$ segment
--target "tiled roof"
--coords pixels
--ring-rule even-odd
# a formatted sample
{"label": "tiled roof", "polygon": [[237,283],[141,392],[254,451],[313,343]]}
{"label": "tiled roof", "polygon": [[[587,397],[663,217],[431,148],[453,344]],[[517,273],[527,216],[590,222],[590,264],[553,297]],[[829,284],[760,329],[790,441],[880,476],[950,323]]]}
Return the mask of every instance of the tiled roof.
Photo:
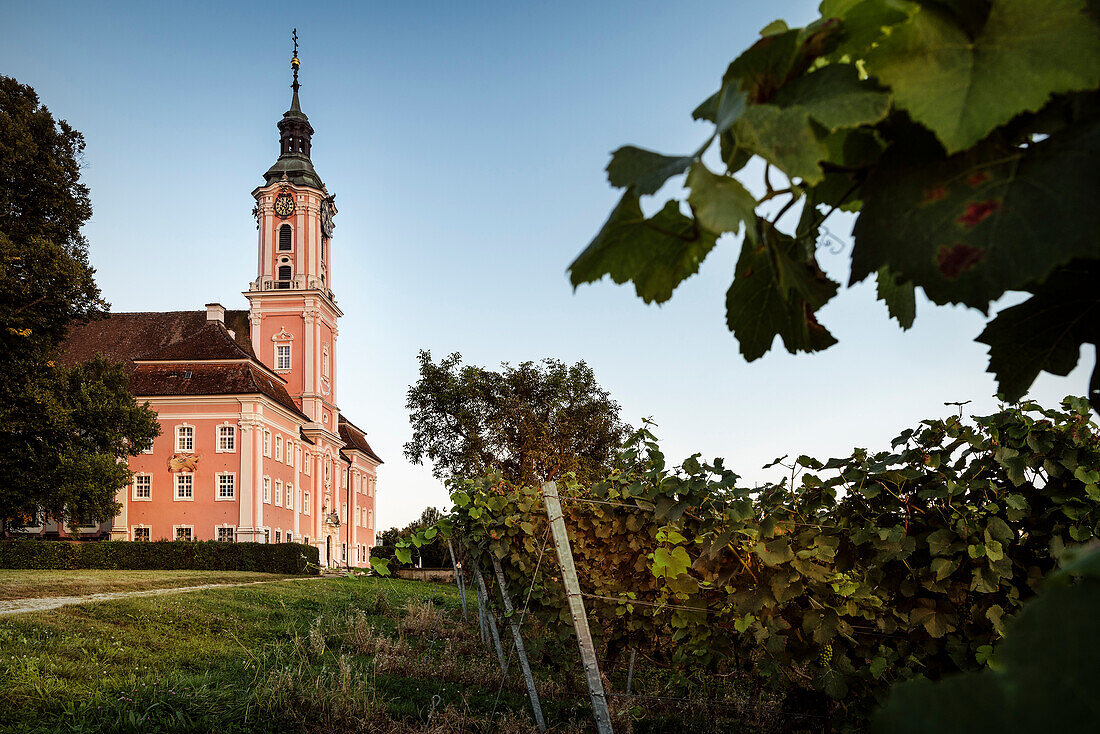
{"label": "tiled roof", "polygon": [[270,377],[264,370],[254,363],[241,361],[237,363],[209,363],[199,362],[147,364],[137,365],[130,377],[130,390],[135,396],[146,397],[176,395],[211,395],[262,394],[290,410],[304,420],[309,420],[299,409],[281,382]]}
{"label": "tiled roof", "polygon": [[[130,376],[130,390],[134,396],[263,394],[308,421],[289,394],[281,380],[272,377],[256,359],[249,340],[248,312],[226,310],[224,325],[216,321],[208,321],[206,311],[148,312],[110,314],[109,318],[74,326],[62,346],[59,361],[67,365],[88,361],[98,354],[112,361],[122,363]],[[239,360],[235,363],[210,363],[209,360]]]}
{"label": "tiled roof", "polygon": [[[67,365],[86,362],[99,353],[109,360],[122,363],[128,372],[134,369],[133,361],[147,358],[158,353],[173,353],[169,348],[190,340],[201,332],[211,334],[205,311],[178,311],[174,312],[141,312],[112,314],[107,318],[71,327],[67,341],[61,347],[60,361]],[[244,356],[255,357],[249,340],[248,312],[244,310],[232,311],[226,310],[225,315],[225,328],[234,332],[232,340]],[[209,359],[218,357],[202,357],[200,348],[198,354],[188,354],[184,359]],[[228,351],[223,339],[219,338],[214,342],[222,352]],[[238,352],[231,358],[243,358]]]}
{"label": "tiled roof", "polygon": [[380,464],[383,463],[382,459],[374,452],[367,441],[365,432],[360,429],[349,421],[341,414],[339,421],[339,433],[341,438],[346,444],[344,450],[356,450],[365,454]]}

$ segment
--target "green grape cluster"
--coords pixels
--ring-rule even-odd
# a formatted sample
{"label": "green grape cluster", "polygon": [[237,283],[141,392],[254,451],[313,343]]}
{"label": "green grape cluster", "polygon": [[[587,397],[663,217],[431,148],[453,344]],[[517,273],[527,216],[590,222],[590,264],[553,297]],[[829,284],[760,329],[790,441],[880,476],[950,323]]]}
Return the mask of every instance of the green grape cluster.
{"label": "green grape cluster", "polygon": [[831,643],[826,643],[822,648],[819,655],[819,661],[822,667],[829,667],[833,656],[833,649]]}

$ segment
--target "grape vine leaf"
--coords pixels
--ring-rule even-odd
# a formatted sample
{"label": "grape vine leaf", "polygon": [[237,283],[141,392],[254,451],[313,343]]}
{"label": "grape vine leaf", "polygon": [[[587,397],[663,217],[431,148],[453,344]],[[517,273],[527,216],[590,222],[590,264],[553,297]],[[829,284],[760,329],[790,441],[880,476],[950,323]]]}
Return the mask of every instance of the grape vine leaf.
{"label": "grape vine leaf", "polygon": [[690,156],[682,157],[666,156],[655,152],[631,146],[623,146],[615,151],[607,167],[608,178],[611,185],[617,188],[634,188],[640,195],[651,195],[657,192],[670,177],[684,173],[694,160]]}
{"label": "grape vine leaf", "polygon": [[731,232],[736,234],[743,223],[747,225],[755,221],[755,212],[756,200],[739,181],[729,176],[723,176],[712,173],[700,162],[695,162],[688,173],[686,184],[690,190],[688,200],[693,209],[697,221],[708,230],[717,233]]}
{"label": "grape vine leaf", "polygon": [[1100,30],[1084,12],[1082,0],[991,0],[985,24],[973,38],[949,11],[927,2],[905,22],[896,26],[865,56],[866,71],[893,90],[895,104],[934,132],[949,154],[968,148],[1022,112],[1039,110],[1053,94],[1093,88],[1100,84]]}
{"label": "grape vine leaf", "polygon": [[908,330],[912,325],[915,319],[916,310],[915,287],[911,281],[901,281],[884,266],[877,271],[877,298],[885,303],[890,316],[896,320],[903,330]]}
{"label": "grape vine leaf", "polygon": [[859,73],[854,65],[837,63],[827,65],[787,82],[778,92],[772,101],[781,108],[798,107],[805,109],[809,116],[831,132],[844,128],[852,128],[867,124],[874,124],[885,118],[890,108],[891,100],[889,92],[881,90],[873,81],[859,78]]}
{"label": "grape vine leaf", "polygon": [[597,281],[607,274],[618,284],[633,281],[637,294],[647,303],[668,301],[676,287],[684,280],[697,272],[700,264],[716,243],[717,235],[703,228],[680,212],[678,201],[670,201],[653,217],[646,219],[641,210],[639,196],[635,190],[628,189],[598,234],[569,267],[571,282],[575,289],[579,284]]}
{"label": "grape vine leaf", "polygon": [[934,303],[961,303],[982,310],[1007,290],[1024,289],[1075,258],[1100,258],[1100,206],[1100,178],[1095,175],[1095,162],[1100,153],[1100,122],[1091,122],[1023,149],[988,142],[949,158],[922,162],[909,159],[910,146],[896,145],[889,149],[861,189],[864,204],[854,229],[851,282],[856,283],[883,266],[921,287]]}
{"label": "grape vine leaf", "polygon": [[828,18],[837,18],[843,21],[841,38],[831,57],[835,58],[847,55],[858,59],[876,42],[883,36],[884,29],[906,20],[917,8],[916,4],[905,0],[823,0],[820,6],[821,16]]}
{"label": "grape vine leaf", "polygon": [[989,365],[987,371],[996,375],[999,391],[1008,401],[1016,401],[1023,396],[1041,371],[1062,376],[1068,375],[1078,363],[1081,344],[1100,341],[1100,292],[1095,288],[1100,279],[1095,267],[1071,266],[1056,273],[1025,302],[1002,310],[986,327],[976,340],[989,346]]}
{"label": "grape vine leaf", "polygon": [[727,324],[738,340],[740,349],[747,361],[753,361],[767,352],[778,334],[789,352],[822,350],[836,343],[836,339],[816,319],[815,312],[837,293],[837,284],[825,276],[814,262],[808,263],[796,259],[796,242],[765,223],[755,237],[746,237],[736,268],[735,278],[727,293]]}
{"label": "grape vine leaf", "polygon": [[780,169],[790,178],[800,178],[812,185],[823,181],[824,175],[819,162],[829,157],[829,150],[816,134],[810,122],[810,116],[806,109],[797,106],[784,108],[770,104],[757,104],[749,107],[734,125],[733,129],[738,145],[747,150],[760,156]]}
{"label": "grape vine leaf", "polygon": [[670,548],[657,548],[654,552],[653,561],[651,569],[655,577],[671,579],[686,573],[691,564],[690,559],[685,549],[681,546]]}

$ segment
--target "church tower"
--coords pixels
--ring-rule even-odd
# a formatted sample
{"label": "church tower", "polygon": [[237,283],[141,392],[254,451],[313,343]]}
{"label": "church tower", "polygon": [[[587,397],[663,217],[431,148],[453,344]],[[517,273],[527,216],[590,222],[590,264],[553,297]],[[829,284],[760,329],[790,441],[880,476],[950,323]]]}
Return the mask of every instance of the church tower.
{"label": "church tower", "polygon": [[286,389],[312,423],[303,431],[309,439],[341,447],[336,391],[336,355],[337,321],[341,314],[331,288],[331,247],[336,209],[332,196],[314,169],[310,156],[314,130],[300,106],[298,42],[295,34],[292,68],[293,76],[291,105],[278,123],[281,149],[277,160],[264,175],[265,183],[253,191],[258,233],[258,273],[245,295],[250,303],[250,339],[257,357],[286,381]]}

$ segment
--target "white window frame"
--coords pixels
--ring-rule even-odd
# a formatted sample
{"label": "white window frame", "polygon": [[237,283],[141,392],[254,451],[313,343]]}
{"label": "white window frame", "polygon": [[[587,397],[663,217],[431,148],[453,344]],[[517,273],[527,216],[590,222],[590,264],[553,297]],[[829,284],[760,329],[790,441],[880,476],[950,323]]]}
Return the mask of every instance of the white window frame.
{"label": "white window frame", "polygon": [[374,478],[369,476],[368,481],[368,497],[374,497]]}
{"label": "white window frame", "polygon": [[[194,501],[194,485],[195,475],[191,472],[181,472],[175,474],[173,478],[173,497],[175,501]],[[190,480],[188,487],[189,491],[189,496],[181,496],[181,479],[187,476]]]}
{"label": "white window frame", "polygon": [[271,440],[272,436],[271,432],[265,429],[263,432],[263,455],[268,458],[272,457],[271,456]]}
{"label": "white window frame", "polygon": [[154,440],[147,449],[143,450],[142,453],[150,455],[154,454],[154,450],[155,440]]}
{"label": "white window frame", "polygon": [[283,484],[281,480],[276,479],[274,482],[274,505],[280,507],[282,506]]}
{"label": "white window frame", "polygon": [[271,478],[268,476],[264,476],[262,484],[262,499],[264,504],[271,504]]}
{"label": "white window frame", "polygon": [[304,490],[303,495],[303,500],[301,510],[303,514],[307,515],[311,515],[310,504],[310,493],[308,490]]}
{"label": "white window frame", "polygon": [[321,377],[326,379],[329,378],[329,349],[327,344],[322,347]]}
{"label": "white window frame", "polygon": [[282,531],[279,529],[274,529],[274,542],[279,543],[283,542],[282,539]]}
{"label": "white window frame", "polygon": [[288,482],[286,485],[286,494],[285,507],[288,509],[294,509],[295,500],[294,493],[295,489],[293,484]]}
{"label": "white window frame", "polygon": [[303,471],[306,476],[311,476],[311,462],[312,456],[309,451],[305,451],[304,456]]}
{"label": "white window frame", "polygon": [[[173,525],[173,540],[177,540],[195,541],[194,525]],[[187,538],[180,538],[179,534],[182,529],[188,531],[189,537]]]}
{"label": "white window frame", "polygon": [[[132,501],[152,501],[152,475],[149,473],[135,473],[132,488]],[[139,480],[146,480],[147,484],[148,496],[141,496],[138,491]]]}
{"label": "white window frame", "polygon": [[[292,368],[292,352],[290,343],[278,343],[274,345],[274,363],[276,372],[289,372]],[[281,350],[285,350],[285,354],[281,354]]]}
{"label": "white window frame", "polygon": [[[236,542],[236,526],[225,524],[215,525],[214,534],[214,540],[221,542]],[[230,537],[227,539],[221,538],[221,530],[228,530]]]}
{"label": "white window frame", "polygon": [[275,435],[274,442],[274,460],[282,462],[282,453],[283,441],[281,435]]}
{"label": "white window frame", "polygon": [[217,426],[216,440],[215,453],[236,453],[236,426],[230,423],[226,423],[221,425]]}
{"label": "white window frame", "polygon": [[[151,525],[138,524],[131,526],[131,539],[135,542],[152,542],[151,529]],[[138,537],[138,531],[142,531],[142,530],[146,532],[147,536],[146,538],[139,540]]]}
{"label": "white window frame", "polygon": [[[236,474],[233,472],[220,472],[215,474],[214,493],[215,501],[236,501]],[[222,491],[224,478],[229,478],[229,484],[230,494],[224,495]]]}
{"label": "white window frame", "polygon": [[369,510],[368,513],[368,521],[367,528],[369,529],[373,528],[373,510]]}
{"label": "white window frame", "polygon": [[264,544],[271,544],[271,532],[270,528],[263,528],[264,540]]}
{"label": "white window frame", "polygon": [[[184,423],[178,424],[175,428],[175,453],[193,453],[194,451],[196,430],[194,425]],[[190,445],[185,447],[183,442],[185,429],[190,434],[186,436]]]}

